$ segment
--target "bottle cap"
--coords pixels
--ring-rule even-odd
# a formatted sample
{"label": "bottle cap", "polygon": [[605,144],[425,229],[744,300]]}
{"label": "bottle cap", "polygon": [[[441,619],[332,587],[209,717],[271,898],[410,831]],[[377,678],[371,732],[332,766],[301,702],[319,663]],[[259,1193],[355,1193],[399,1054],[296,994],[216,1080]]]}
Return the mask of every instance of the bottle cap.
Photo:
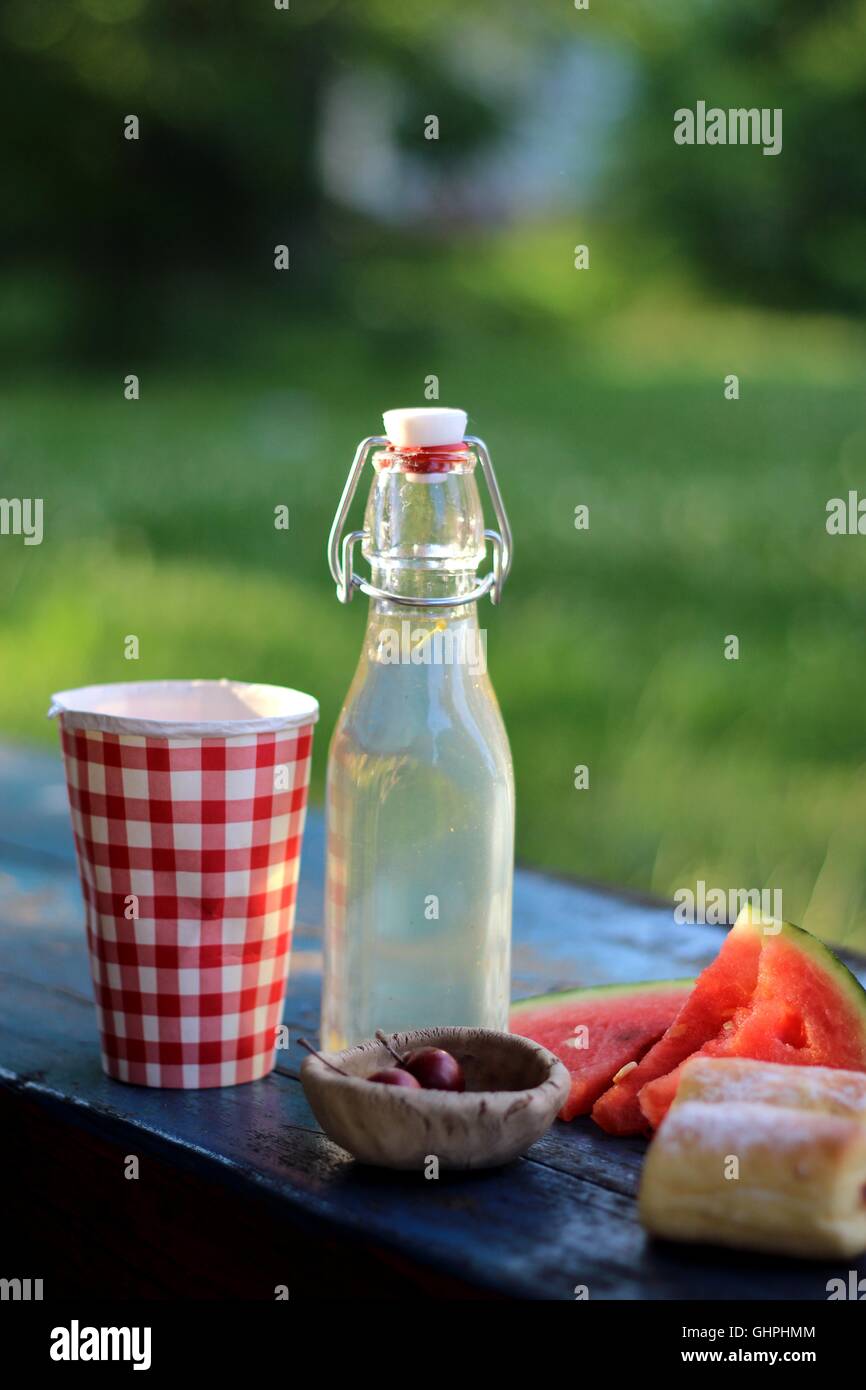
{"label": "bottle cap", "polygon": [[467,424],[467,414],[464,410],[442,407],[394,408],[383,413],[385,433],[390,443],[397,448],[418,448],[458,444],[463,441]]}

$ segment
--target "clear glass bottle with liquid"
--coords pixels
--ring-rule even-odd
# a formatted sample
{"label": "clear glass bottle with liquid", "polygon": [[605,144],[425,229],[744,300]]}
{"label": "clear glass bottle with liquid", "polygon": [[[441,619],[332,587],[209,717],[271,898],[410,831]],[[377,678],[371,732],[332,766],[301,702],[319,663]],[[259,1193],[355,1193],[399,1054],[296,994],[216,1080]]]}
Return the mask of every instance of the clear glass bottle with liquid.
{"label": "clear glass bottle with liquid", "polygon": [[[342,602],[359,589],[370,596],[369,618],[359,664],[332,737],[327,773],[327,860],[322,1045],[338,1049],[376,1033],[437,1025],[470,1025],[504,1029],[508,1020],[514,829],[513,771],[507,736],[486,666],[486,633],[479,627],[477,603],[487,593],[497,603],[510,566],[511,536],[488,453],[481,440],[465,439],[465,412],[435,408],[385,413],[386,434],[360,444],[331,533],[329,557]],[[342,535],[353,494],[370,453],[374,471],[363,531]],[[486,532],[475,472],[480,459],[501,530]],[[368,583],[352,572],[352,552],[358,540],[372,573]],[[493,547],[494,570],[480,581],[476,573],[490,541]]]}

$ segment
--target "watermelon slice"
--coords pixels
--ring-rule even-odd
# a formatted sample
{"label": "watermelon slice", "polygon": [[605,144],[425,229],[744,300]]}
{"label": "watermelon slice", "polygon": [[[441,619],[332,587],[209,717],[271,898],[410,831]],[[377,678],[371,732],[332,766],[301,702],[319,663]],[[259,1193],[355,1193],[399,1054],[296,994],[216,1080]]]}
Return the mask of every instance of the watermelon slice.
{"label": "watermelon slice", "polygon": [[594,1103],[622,1068],[635,1063],[664,1034],[694,986],[693,979],[583,988],[526,999],[511,1006],[510,1030],[539,1042],[559,1057],[572,1075],[571,1091],[560,1113],[564,1121],[589,1112]]}
{"label": "watermelon slice", "polygon": [[[714,1037],[697,1050],[698,1055],[710,1057],[737,1057],[786,1064],[866,1071],[866,992],[847,968],[817,937],[789,923],[767,923],[747,909],[748,921],[760,927],[773,926],[774,932],[763,936],[756,986],[752,997]],[[676,1094],[681,1066],[667,1074],[645,1084],[638,1097],[642,1113],[655,1128],[661,1122]]]}
{"label": "watermelon slice", "polygon": [[821,941],[793,925],[765,919],[748,907],[741,912],[714,962],[700,975],[694,989],[665,1035],[649,1050],[637,1066],[601,1096],[593,1108],[593,1117],[606,1131],[622,1134],[641,1132],[660,1123],[676,1094],[681,1066],[690,1055],[737,1056],[758,1060],[866,1070],[866,993],[856,979]]}
{"label": "watermelon slice", "polygon": [[648,1126],[638,1100],[638,1094],[647,1083],[670,1072],[717,1034],[733,1017],[737,1009],[748,1003],[755,991],[762,938],[760,926],[741,915],[725,939],[717,957],[699,976],[694,989],[661,1039],[647,1051],[638,1065],[602,1095],[593,1108],[593,1119],[609,1133],[626,1134],[645,1132]]}

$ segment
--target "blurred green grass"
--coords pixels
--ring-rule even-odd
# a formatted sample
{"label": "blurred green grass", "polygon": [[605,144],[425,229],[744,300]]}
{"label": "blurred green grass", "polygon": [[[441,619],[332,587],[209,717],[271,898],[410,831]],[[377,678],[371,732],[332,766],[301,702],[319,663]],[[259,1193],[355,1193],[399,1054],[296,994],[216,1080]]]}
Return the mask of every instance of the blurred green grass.
{"label": "blurred green grass", "polygon": [[[425,375],[440,373],[442,402],[469,405],[471,427],[491,445],[516,535],[515,567],[501,610],[484,609],[490,667],[512,740],[518,788],[518,852],[523,861],[667,896],[681,886],[782,888],[786,916],[832,939],[866,948],[866,871],[862,851],[866,780],[862,699],[866,670],[863,636],[864,541],[825,534],[825,502],[859,484],[864,441],[862,334],[843,322],[690,310],[668,299],[593,316],[591,332],[549,333],[530,304],[499,333],[440,332],[422,344],[387,326],[362,338],[332,324],[280,330],[262,348],[260,370],[142,373],[140,402],[125,402],[117,376],[24,380],[1,395],[2,495],[45,498],[45,539],[39,548],[5,537],[0,545],[0,727],[6,736],[54,740],[44,715],[51,690],[98,680],[224,675],[299,685],[321,699],[313,794],[321,799],[327,739],[357,660],[365,614],[363,600],[340,609],[327,573],[324,542],[355,443],[378,428],[382,408],[421,400]],[[741,400],[723,399],[723,376],[741,374]],[[290,506],[290,531],[273,529],[273,508]],[[573,768],[590,766],[590,790],[573,789]],[[590,506],[590,530],[573,529],[576,504]],[[740,661],[723,659],[724,637],[739,636]],[[124,660],[124,637],[139,636],[140,660]]]}

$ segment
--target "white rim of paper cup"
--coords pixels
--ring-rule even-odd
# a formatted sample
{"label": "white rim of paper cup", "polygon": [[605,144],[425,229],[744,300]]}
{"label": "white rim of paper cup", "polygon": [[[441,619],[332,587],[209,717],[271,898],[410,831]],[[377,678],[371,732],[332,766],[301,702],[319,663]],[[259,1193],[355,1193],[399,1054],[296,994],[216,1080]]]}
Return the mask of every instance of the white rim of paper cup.
{"label": "white rim of paper cup", "polygon": [[[288,687],[224,680],[178,680],[127,682],[89,686],[53,693],[47,717],[62,717],[64,728],[158,738],[199,738],[245,736],[313,725],[319,717],[318,701],[312,696]],[[194,718],[197,709],[207,713],[207,705],[212,704],[215,718]],[[182,709],[184,702],[190,705],[189,713]],[[177,714],[167,717],[173,706]]]}

